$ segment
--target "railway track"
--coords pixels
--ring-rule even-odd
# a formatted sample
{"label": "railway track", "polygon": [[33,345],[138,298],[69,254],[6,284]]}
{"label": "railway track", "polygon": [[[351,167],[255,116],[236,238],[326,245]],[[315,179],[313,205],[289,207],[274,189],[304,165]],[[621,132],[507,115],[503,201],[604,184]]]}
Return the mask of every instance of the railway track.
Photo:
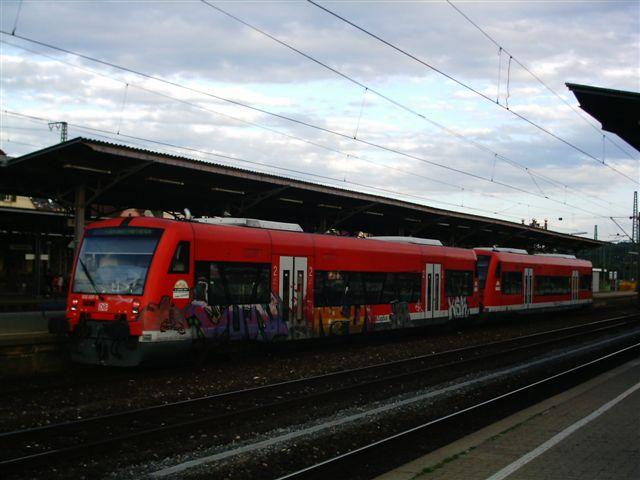
{"label": "railway track", "polygon": [[439,382],[473,369],[468,365],[477,366],[502,361],[509,355],[527,355],[562,343],[587,339],[591,336],[598,336],[638,323],[639,316],[635,314],[525,336],[359,368],[201,397],[188,400],[80,420],[9,432],[0,434],[0,470],[9,471],[35,467],[68,458],[81,458],[98,450],[102,452],[126,442],[152,437],[178,435],[198,428],[227,429],[259,419],[267,412],[273,415],[294,411],[296,406],[312,404],[321,405],[366,393],[370,397],[375,394],[384,395],[431,382]]}
{"label": "railway track", "polygon": [[437,436],[446,429],[455,429],[455,425],[467,421],[470,415],[482,416],[487,414],[488,409],[500,410],[508,402],[520,402],[523,396],[536,396],[540,392],[553,391],[554,385],[570,383],[575,384],[591,376],[588,372],[593,369],[606,370],[612,361],[614,366],[623,359],[632,358],[640,352],[640,342],[631,345],[528,384],[439,417],[368,444],[279,477],[275,480],[308,480],[332,478],[339,478],[342,471],[359,472],[351,478],[372,478],[399,464],[380,465],[379,458],[394,458],[394,452],[401,452],[410,458],[426,453],[415,448],[426,435]]}
{"label": "railway track", "polygon": [[[171,378],[181,373],[192,374],[194,362],[186,361],[176,364],[148,365],[133,369],[122,370],[118,367],[113,367],[73,364],[74,376],[69,376],[66,372],[69,367],[63,369],[65,374],[54,372],[38,376],[29,375],[10,377],[0,391],[0,399],[33,394],[41,395],[45,392],[55,392],[92,386],[100,387],[114,385],[116,387],[124,385],[131,380],[151,378]],[[353,345],[349,340],[360,340],[355,338],[336,337],[332,339],[323,339],[314,344],[313,341],[306,341],[303,347],[295,342],[287,342],[276,345],[260,345],[258,350],[255,345],[245,345],[237,344],[217,347],[216,352],[233,355],[235,360],[240,353],[240,359],[264,356],[265,352],[275,352],[279,355],[294,356],[301,352],[307,353],[321,346],[323,353],[328,349],[340,351],[346,343]],[[53,342],[35,345],[31,344],[0,346],[0,356],[41,354],[45,350],[63,355],[58,350],[68,347],[68,339],[59,339]],[[373,337],[365,339],[366,343],[395,343],[401,338],[424,334],[431,336],[442,334],[442,327],[422,327],[426,329],[418,332],[397,330],[391,338],[379,336],[380,332],[375,332]],[[603,317],[592,310],[583,320],[596,321]],[[619,308],[611,311],[608,315],[624,315],[629,313],[629,309]],[[570,311],[561,313],[565,316],[585,315],[585,312]],[[534,321],[543,320],[541,314],[534,314],[529,318]],[[466,325],[472,333],[475,325]],[[61,357],[55,359],[66,364]],[[510,323],[502,321],[499,325]],[[553,314],[558,315],[560,311]]]}

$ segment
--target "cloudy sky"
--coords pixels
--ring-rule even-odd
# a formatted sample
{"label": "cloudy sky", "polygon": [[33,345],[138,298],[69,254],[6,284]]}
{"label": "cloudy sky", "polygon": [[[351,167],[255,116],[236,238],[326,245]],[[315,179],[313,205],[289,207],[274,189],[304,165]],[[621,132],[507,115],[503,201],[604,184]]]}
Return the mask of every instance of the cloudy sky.
{"label": "cloudy sky", "polygon": [[[1,1],[0,6],[1,147],[8,155],[20,155],[56,143],[60,133],[47,127],[47,120],[69,122],[69,137],[91,137],[403,199],[438,207],[515,221],[548,220],[551,229],[568,233],[589,232],[598,224],[601,239],[614,240],[623,234],[608,217],[613,216],[629,234],[633,191],[638,188],[640,154],[612,133],[603,138],[599,123],[580,110],[565,81],[640,92],[640,1],[533,1],[455,2],[437,1],[322,1],[317,3],[424,62],[416,61],[307,1],[204,2],[200,1]],[[30,41],[35,41],[106,62],[111,66]],[[528,119],[576,148],[542,131],[516,115]],[[488,38],[453,7],[464,13],[492,38]]]}

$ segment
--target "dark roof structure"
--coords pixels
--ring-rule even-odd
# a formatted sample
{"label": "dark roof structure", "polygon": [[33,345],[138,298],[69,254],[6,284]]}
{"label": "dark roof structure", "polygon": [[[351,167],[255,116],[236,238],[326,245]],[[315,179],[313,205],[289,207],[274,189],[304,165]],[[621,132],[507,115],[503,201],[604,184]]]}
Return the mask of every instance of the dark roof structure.
{"label": "dark roof structure", "polygon": [[640,152],[640,93],[631,92],[577,84],[567,83],[567,87],[573,92],[580,104],[580,107],[601,123],[603,130],[616,134]]}
{"label": "dark roof structure", "polygon": [[94,217],[127,208],[173,211],[189,208],[195,216],[229,215],[299,223],[307,232],[322,232],[332,229],[354,232],[363,231],[379,235],[401,235],[440,239],[445,244],[465,247],[495,245],[509,246],[541,251],[573,252],[600,246],[605,242],[551,231],[497,219],[440,209],[396,199],[279,176],[85,138],[77,138],[16,158],[4,160],[0,169],[0,192],[52,199],[72,210],[79,185],[84,185],[87,209]]}

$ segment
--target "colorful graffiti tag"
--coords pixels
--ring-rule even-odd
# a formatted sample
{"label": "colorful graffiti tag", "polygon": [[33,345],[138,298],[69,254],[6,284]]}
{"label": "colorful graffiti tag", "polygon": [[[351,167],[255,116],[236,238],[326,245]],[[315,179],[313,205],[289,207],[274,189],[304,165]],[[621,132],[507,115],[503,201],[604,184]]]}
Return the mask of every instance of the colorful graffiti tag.
{"label": "colorful graffiti tag", "polygon": [[177,308],[168,297],[163,297],[159,304],[150,304],[141,312],[140,317],[145,331],[171,332],[181,336],[193,338],[203,338],[219,340],[257,340],[270,341],[289,337],[290,329],[281,315],[282,304],[276,296],[272,295],[270,304],[224,306],[210,305],[200,301],[193,301],[184,309]]}

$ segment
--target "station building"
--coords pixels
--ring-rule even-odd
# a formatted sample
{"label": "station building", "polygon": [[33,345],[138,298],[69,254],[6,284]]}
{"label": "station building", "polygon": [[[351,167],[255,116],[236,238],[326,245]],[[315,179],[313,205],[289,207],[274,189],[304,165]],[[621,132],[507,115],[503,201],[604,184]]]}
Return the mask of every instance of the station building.
{"label": "station building", "polygon": [[32,298],[44,295],[51,296],[61,295],[64,284],[55,278],[62,277],[62,282],[67,278],[73,257],[73,239],[72,216],[53,201],[2,193],[0,197],[0,293],[1,299],[0,306],[15,306],[29,304]]}

